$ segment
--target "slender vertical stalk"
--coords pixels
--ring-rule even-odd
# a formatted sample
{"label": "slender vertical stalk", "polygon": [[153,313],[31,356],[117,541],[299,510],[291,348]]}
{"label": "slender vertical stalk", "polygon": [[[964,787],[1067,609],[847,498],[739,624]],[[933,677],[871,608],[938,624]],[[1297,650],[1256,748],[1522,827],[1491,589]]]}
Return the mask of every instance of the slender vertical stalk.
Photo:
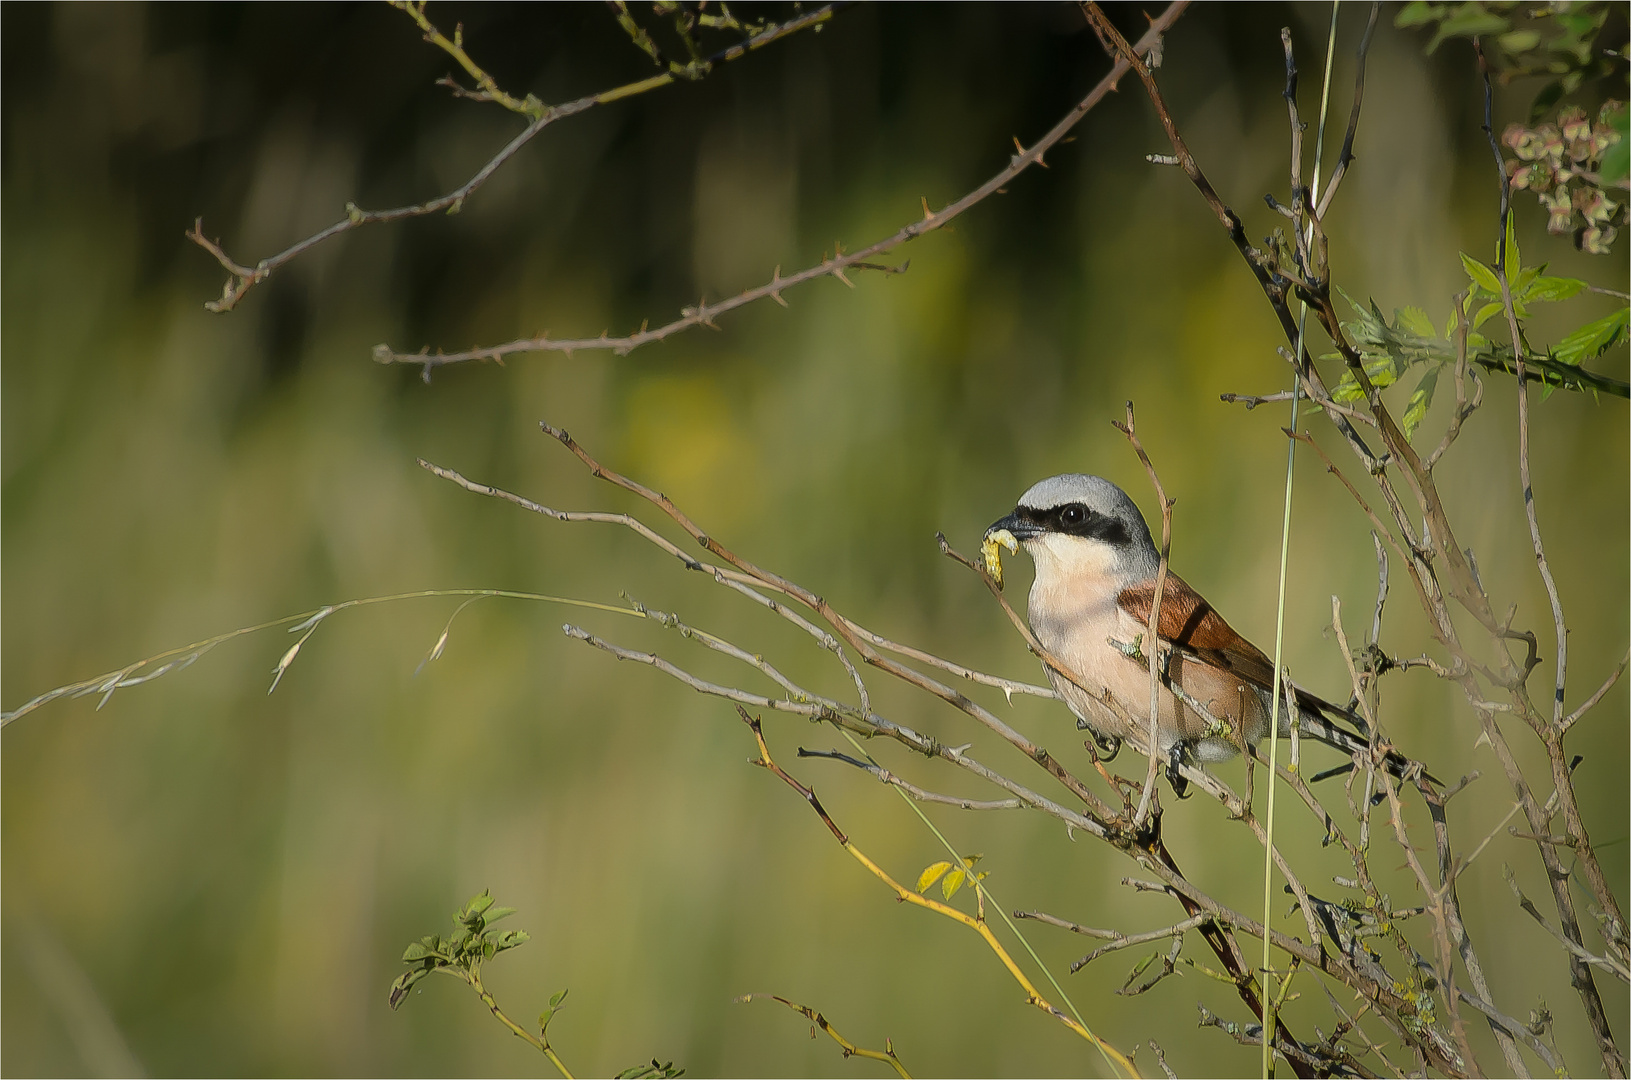
{"label": "slender vertical stalk", "polygon": [[[1282,672],[1290,522],[1291,518],[1296,439],[1288,439],[1279,562],[1275,641],[1273,662],[1274,674],[1269,736],[1270,744],[1267,797],[1263,905],[1263,924],[1265,929],[1271,924],[1272,908],[1274,833],[1278,760],[1278,731],[1282,694]],[[1319,186],[1340,0],[1333,0],[1322,86],[1321,103],[1310,195],[1306,204],[1311,214],[1319,204]],[[1290,430],[1297,431],[1301,384],[1298,370],[1305,352],[1307,304],[1301,304],[1294,361]],[[1263,995],[1262,1077],[1267,1080],[1273,1073],[1274,1005],[1268,992]],[[1271,950],[1270,935],[1265,932],[1263,940],[1263,983],[1266,989],[1270,984]],[[1294,715],[1288,718],[1293,728],[1300,718]],[[1307,243],[1311,243],[1313,229],[1310,223]],[[1291,192],[1294,208],[1299,193]]]}

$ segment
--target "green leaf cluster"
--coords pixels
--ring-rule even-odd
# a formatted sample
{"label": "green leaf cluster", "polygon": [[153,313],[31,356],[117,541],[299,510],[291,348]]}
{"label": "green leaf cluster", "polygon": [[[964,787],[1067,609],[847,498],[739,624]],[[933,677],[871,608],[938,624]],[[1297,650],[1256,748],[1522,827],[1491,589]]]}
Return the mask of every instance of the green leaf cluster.
{"label": "green leaf cluster", "polygon": [[1503,0],[1442,3],[1414,0],[1399,10],[1394,25],[1403,28],[1434,28],[1426,51],[1430,54],[1451,39],[1482,38],[1503,82],[1522,76],[1547,75],[1554,76],[1536,97],[1533,116],[1538,117],[1589,79],[1610,73],[1612,60],[1596,43],[1611,10],[1605,2],[1555,2],[1540,6]]}
{"label": "green leaf cluster", "polygon": [[[1461,319],[1465,318],[1467,358],[1486,367],[1511,370],[1513,362],[1511,346],[1498,345],[1479,331],[1487,321],[1506,311],[1496,269],[1464,253],[1460,256],[1470,284],[1460,310],[1452,310],[1441,331],[1420,307],[1396,308],[1390,321],[1372,301],[1366,306],[1342,292],[1355,317],[1342,326],[1361,356],[1363,371],[1378,390],[1396,384],[1414,368],[1424,368],[1399,421],[1407,438],[1413,436],[1430,407],[1443,369],[1457,359],[1456,342]],[[1546,394],[1559,385],[1583,388],[1582,383],[1568,379],[1567,368],[1577,368],[1627,339],[1629,310],[1625,308],[1580,327],[1540,355],[1523,339],[1521,321],[1529,317],[1531,305],[1567,300],[1590,288],[1584,280],[1546,274],[1547,264],[1524,268],[1510,215],[1503,254],[1526,363],[1543,379]],[[1349,403],[1363,399],[1364,391],[1354,372],[1347,370],[1332,392],[1335,401]]]}
{"label": "green leaf cluster", "polygon": [[1518,156],[1505,162],[1514,189],[1532,190],[1548,213],[1548,230],[1557,235],[1573,234],[1577,248],[1592,254],[1608,254],[1626,219],[1625,203],[1609,198],[1631,171],[1631,116],[1623,103],[1611,99],[1602,106],[1594,123],[1579,105],[1560,106],[1590,81],[1612,78],[1610,95],[1623,85],[1623,49],[1604,48],[1598,39],[1612,10],[1605,1],[1555,0],[1542,6],[1492,0],[1451,4],[1414,0],[1399,11],[1394,25],[1434,29],[1426,51],[1432,53],[1447,40],[1458,38],[1478,40],[1503,84],[1524,76],[1551,76],[1532,101],[1527,125],[1510,124],[1502,139]]}
{"label": "green leaf cluster", "polygon": [[481,964],[502,952],[520,946],[530,939],[526,931],[493,929],[490,925],[515,913],[515,908],[495,907],[490,891],[485,890],[453,915],[455,929],[452,936],[428,935],[408,945],[402,956],[402,961],[413,966],[394,981],[390,990],[389,1003],[393,1009],[398,1008],[412,987],[425,976],[440,969],[449,968],[468,973],[477,970]]}

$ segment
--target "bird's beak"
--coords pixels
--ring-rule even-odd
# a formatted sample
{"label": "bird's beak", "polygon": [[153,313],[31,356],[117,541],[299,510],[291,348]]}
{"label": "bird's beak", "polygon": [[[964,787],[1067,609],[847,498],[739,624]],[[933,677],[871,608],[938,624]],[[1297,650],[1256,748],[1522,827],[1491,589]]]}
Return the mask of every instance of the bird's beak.
{"label": "bird's beak", "polygon": [[1004,531],[1008,532],[1016,541],[1023,542],[1041,534],[1041,529],[1037,526],[1020,518],[1017,513],[1011,513],[994,523],[986,530],[985,537],[989,538],[998,533]]}

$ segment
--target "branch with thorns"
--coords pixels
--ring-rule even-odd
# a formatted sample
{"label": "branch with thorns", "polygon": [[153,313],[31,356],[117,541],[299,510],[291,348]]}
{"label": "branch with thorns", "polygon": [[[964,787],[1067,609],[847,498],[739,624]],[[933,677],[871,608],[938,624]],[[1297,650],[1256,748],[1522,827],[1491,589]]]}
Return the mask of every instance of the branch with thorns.
{"label": "branch with thorns", "polygon": [[[530,94],[521,100],[499,88],[493,78],[470,57],[463,45],[462,26],[448,39],[425,15],[425,3],[408,0],[388,0],[394,6],[408,14],[430,42],[451,56],[477,84],[474,92],[446,77],[438,84],[450,87],[456,97],[495,103],[528,119],[526,126],[458,188],[420,203],[382,210],[365,210],[348,201],[343,219],[250,266],[231,258],[218,241],[206,237],[200,217],[185,236],[214,257],[230,276],[219,299],[205,303],[206,309],[218,313],[230,311],[253,289],[280,268],[328,240],[367,225],[404,220],[445,212],[453,215],[504,165],[546,128],[557,121],[674,83],[681,77],[670,71],[551,107]],[[779,25],[770,24],[745,41],[729,47],[701,62],[698,70],[702,74],[795,33],[827,22],[842,4],[828,4]]]}
{"label": "branch with thorns", "polygon": [[[1350,483],[1343,481],[1376,530],[1402,558],[1437,640],[1450,654],[1449,664],[1429,663],[1462,688],[1530,823],[1529,835],[1545,838],[1549,831],[1530,785],[1494,718],[1498,711],[1513,711],[1529,725],[1544,746],[1566,814],[1571,849],[1582,850],[1579,863],[1601,909],[1616,920],[1621,914],[1581,822],[1561,736],[1578,717],[1563,714],[1567,628],[1536,523],[1528,462],[1528,404],[1520,389],[1520,477],[1536,560],[1551,604],[1558,648],[1556,681],[1550,718],[1533,708],[1524,685],[1538,658],[1535,635],[1511,630],[1510,621],[1498,619],[1469,554],[1456,540],[1431,472],[1459,433],[1461,423],[1481,402],[1481,384],[1466,395],[1465,310],[1458,314],[1457,411],[1438,449],[1425,460],[1417,455],[1368,375],[1360,354],[1346,336],[1332,303],[1331,271],[1322,220],[1348,167],[1362,97],[1365,54],[1376,17],[1374,6],[1361,48],[1352,111],[1339,167],[1316,207],[1300,185],[1301,126],[1295,101],[1295,66],[1289,36],[1285,38],[1293,163],[1291,205],[1269,204],[1294,222],[1298,240],[1289,265],[1247,243],[1241,220],[1221,199],[1186,146],[1148,66],[1141,63],[1096,4],[1083,6],[1106,51],[1129,61],[1141,79],[1181,166],[1245,260],[1294,347],[1301,339],[1287,300],[1294,295],[1310,304],[1360,391],[1369,424],[1386,449],[1375,453],[1353,425],[1353,410],[1338,407],[1306,351],[1293,357],[1301,390],[1320,407],[1376,483],[1393,524],[1390,529]],[[1412,868],[1434,901],[1442,987],[1453,986],[1452,956],[1458,955],[1482,1001],[1491,997],[1461,917],[1453,886],[1456,862],[1442,815],[1443,799],[1424,787],[1423,793],[1434,819],[1438,883],[1434,885],[1418,862]],[[1624,1064],[1591,975],[1557,845],[1541,839],[1535,842],[1552,884],[1575,987],[1609,1075],[1624,1076]],[[1450,614],[1450,599],[1469,612],[1489,634],[1493,664],[1475,658]],[[1497,260],[1519,386],[1526,386],[1525,351],[1505,270]],[[1519,1076],[1526,1072],[1512,1035],[1492,1016],[1490,1024],[1509,1068]],[[1498,249],[1504,258],[1510,222],[1503,169]],[[1441,990],[1465,1056],[1470,1054],[1455,1010],[1460,994]],[[1519,663],[1505,646],[1514,637],[1529,644],[1529,660]],[[1492,703],[1480,679],[1507,693],[1510,703]],[[1492,132],[1487,74],[1485,132]],[[1355,697],[1364,698],[1367,690],[1355,676]],[[1420,525],[1406,509],[1407,501],[1415,503]],[[1392,793],[1392,781],[1383,773],[1381,782]],[[1322,450],[1328,470],[1341,476]],[[1312,444],[1306,433],[1286,433]]]}

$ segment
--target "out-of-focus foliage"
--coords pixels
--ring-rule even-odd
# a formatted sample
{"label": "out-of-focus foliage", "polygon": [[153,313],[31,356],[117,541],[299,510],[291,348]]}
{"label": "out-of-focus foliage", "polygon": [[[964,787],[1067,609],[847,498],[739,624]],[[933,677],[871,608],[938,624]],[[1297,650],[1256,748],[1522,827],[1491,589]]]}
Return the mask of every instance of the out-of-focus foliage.
{"label": "out-of-focus foliage", "polygon": [[[1615,73],[1615,57],[1604,50],[1619,45],[1617,39],[1602,47],[1597,39],[1616,7],[1602,0],[1552,0],[1540,5],[1514,0],[1473,0],[1449,4],[1410,0],[1395,15],[1395,25],[1402,28],[1432,27],[1434,32],[1426,47],[1430,54],[1451,39],[1481,39],[1494,62],[1497,74],[1505,81],[1534,76],[1552,76],[1538,92],[1532,107],[1537,114],[1555,105],[1562,96],[1576,91],[1589,79]],[[1623,33],[1623,20],[1614,29]]]}
{"label": "out-of-focus foliage", "polygon": [[[414,465],[420,456],[560,507],[635,510],[536,429],[548,417],[618,469],[661,489],[736,550],[813,588],[870,628],[1018,678],[1040,673],[977,579],[937,554],[937,529],[967,551],[1032,481],[1061,471],[1095,471],[1153,507],[1143,470],[1111,425],[1128,397],[1175,507],[1173,566],[1254,641],[1272,637],[1285,419],[1219,403],[1218,394],[1284,389],[1278,329],[1237,256],[1178,171],[1146,163],[1165,138],[1128,83],[1004,195],[911,249],[908,273],[826,282],[627,357],[540,356],[435,375],[371,364],[374,342],[453,347],[539,333],[626,330],[887,233],[984,180],[1075,103],[1109,65],[1074,7],[856,5],[824,27],[712,74],[553,126],[455,215],[362,230],[287,266],[223,317],[204,312],[221,271],[182,236],[197,215],[241,258],[259,259],[360,207],[408,204],[459,185],[524,121],[436,86],[450,61],[386,5],[1,6],[0,646],[5,703],[222,631],[353,597],[439,587],[506,588],[617,604],[620,591],[761,651],[803,684],[843,694],[848,680],[806,637],[608,526],[560,524],[454,488]],[[540,1002],[569,984],[572,1008],[550,1031],[575,1069],[608,1074],[650,1053],[700,1074],[858,1075],[829,1042],[730,1004],[745,992],[774,991],[844,1016],[857,1045],[894,1045],[923,1074],[1082,1074],[1103,1062],[1025,1002],[974,935],[894,901],[751,756],[729,709],[563,638],[558,608],[488,599],[458,617],[439,660],[413,675],[459,600],[360,609],[322,623],[269,697],[270,673],[291,643],[273,632],[223,645],[189,668],[111,698],[56,702],[6,729],[0,765],[0,1069],[10,1074],[536,1075],[542,1062],[467,993],[426,993],[393,1015],[384,996],[407,942],[486,885],[527,914],[532,941],[486,973],[499,1001]],[[1354,166],[1329,223],[1337,282],[1383,311],[1443,308],[1468,282],[1458,254],[1491,250],[1497,197],[1471,50],[1386,28],[1377,33]],[[1313,71],[1330,8],[1195,5],[1167,41],[1160,79],[1193,150],[1255,238],[1281,223],[1260,198],[1287,185],[1282,24]],[[1568,391],[1534,410],[1535,502],[1571,622],[1571,707],[1624,654],[1630,561],[1625,405]],[[1032,814],[924,810],[1019,905],[1129,931],[1171,924],[1179,908],[1121,885],[1127,861]],[[650,75],[654,67],[602,5],[467,5],[444,9],[503,87],[553,103]],[[1437,471],[1451,513],[1499,604],[1550,638],[1517,484],[1511,379],[1490,374],[1487,401]],[[1377,589],[1370,535],[1347,493],[1303,456],[1298,459],[1286,656],[1300,683],[1337,697],[1348,676],[1327,629],[1333,593],[1368,613]],[[1133,962],[1105,957],[1064,982],[1093,1029],[1128,1047],[1156,1037],[1179,1075],[1253,1072],[1257,1052],[1193,1023],[1197,1010],[1249,1024],[1231,990],[1185,966],[1137,1000],[1115,995]],[[1528,843],[1499,832],[1461,880],[1486,970],[1520,1004],[1552,1003],[1559,1050],[1582,1071],[1595,1059],[1554,941],[1506,898],[1501,862],[1542,891]],[[1455,798],[1452,824],[1481,838],[1512,806],[1466,704],[1416,670],[1386,689],[1385,724],[1411,755],[1484,776]],[[945,852],[883,785],[840,764],[802,759],[796,768],[867,852],[903,880]],[[1610,876],[1627,878],[1624,685],[1570,735],[1583,807]],[[1245,909],[1261,898],[1260,849],[1196,799],[1167,811],[1164,837],[1186,872]],[[1526,199],[1518,212],[1526,263],[1624,292],[1626,267],[1577,252]],[[1025,767],[955,713],[880,682],[880,713],[1018,771]],[[584,615],[585,628],[724,680],[758,677],[652,623]],[[969,693],[1062,756],[1086,754],[1069,716],[1051,702]],[[1551,343],[1623,306],[1596,292],[1530,308],[1532,340]],[[1428,628],[1396,586],[1382,640],[1397,657],[1428,648]],[[882,763],[965,798],[990,792],[876,745]],[[823,729],[766,716],[777,756],[831,745]],[[1340,114],[1363,11],[1344,4],[1332,104]],[[1081,940],[1026,926],[1041,956],[1063,973]],[[1525,117],[1532,90],[1518,81],[1497,92],[1498,121]],[[1321,993],[1287,1002],[1294,1026],[1330,1022]],[[1323,858],[1320,830],[1291,813],[1276,827]],[[1418,902],[1403,871],[1382,883],[1401,904]],[[1623,344],[1590,365],[1623,380]],[[1603,986],[1610,1015],[1626,1014],[1623,988]],[[1445,423],[1436,400],[1416,437]]]}
{"label": "out-of-focus foliage", "polygon": [[1451,38],[1479,39],[1503,83],[1534,76],[1552,76],[1534,94],[1527,122],[1506,125],[1501,141],[1517,155],[1507,163],[1513,189],[1533,191],[1548,214],[1548,230],[1555,235],[1573,235],[1577,247],[1592,254],[1608,254],[1627,216],[1623,193],[1617,202],[1607,192],[1627,189],[1630,111],[1625,103],[1610,98],[1601,105],[1594,120],[1582,106],[1562,101],[1598,81],[1624,86],[1627,57],[1624,5],[1554,0],[1542,6],[1513,2],[1441,4],[1412,0],[1394,18],[1398,27],[1435,27],[1427,50],[1430,54]]}
{"label": "out-of-focus foliage", "polygon": [[1513,190],[1532,190],[1548,213],[1547,231],[1555,235],[1574,235],[1578,247],[1592,254],[1607,254],[1625,218],[1625,203],[1611,200],[1603,188],[1626,177],[1625,161],[1627,105],[1612,100],[1604,103],[1594,121],[1577,105],[1560,111],[1556,124],[1546,123],[1532,129],[1519,124],[1508,125],[1501,139],[1517,156],[1508,164]]}
{"label": "out-of-focus foliage", "polygon": [[[1447,318],[1441,334],[1430,317],[1419,307],[1397,308],[1390,323],[1372,301],[1367,307],[1343,293],[1355,316],[1342,326],[1363,357],[1366,375],[1378,387],[1392,386],[1416,364],[1424,368],[1399,420],[1406,435],[1411,436],[1427,414],[1445,367],[1458,361],[1462,331],[1465,326],[1465,359],[1494,371],[1515,372],[1514,353],[1505,322],[1503,292],[1496,270],[1464,253],[1459,256],[1470,281]],[[1625,383],[1586,378],[1583,372],[1570,372],[1625,342],[1629,310],[1623,306],[1568,333],[1556,345],[1537,350],[1523,336],[1523,324],[1530,319],[1529,305],[1566,300],[1585,291],[1589,285],[1581,279],[1546,275],[1547,264],[1525,267],[1510,218],[1505,245],[1505,266],[1529,375],[1542,381],[1546,396],[1559,386],[1590,392],[1605,390],[1625,397]],[[1364,399],[1364,391],[1352,372],[1345,372],[1332,392],[1336,400],[1349,403]],[[1505,333],[1509,344],[1503,345],[1479,332],[1487,321],[1503,315],[1497,337]]]}

